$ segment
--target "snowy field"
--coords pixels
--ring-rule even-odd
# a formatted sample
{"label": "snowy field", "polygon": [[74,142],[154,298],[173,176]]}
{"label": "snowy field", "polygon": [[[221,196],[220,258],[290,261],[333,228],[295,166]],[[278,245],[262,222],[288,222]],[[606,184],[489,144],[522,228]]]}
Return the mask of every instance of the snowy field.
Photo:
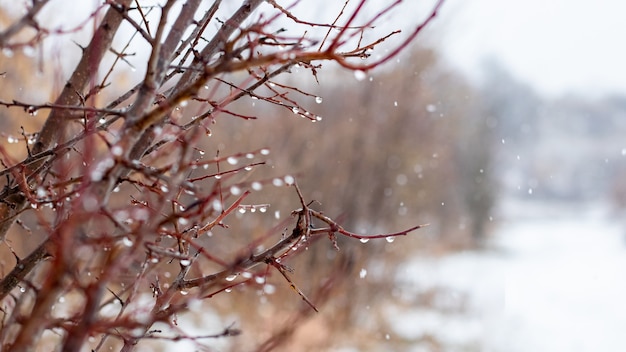
{"label": "snowy field", "polygon": [[[626,298],[626,226],[599,205],[566,206],[552,204],[512,203],[504,207],[505,218],[502,222],[488,249],[481,252],[467,252],[436,258],[420,258],[410,263],[400,275],[403,286],[402,297],[420,294],[435,289],[439,292],[430,305],[409,309],[389,308],[389,315],[397,337],[418,341],[421,336],[432,336],[442,342],[444,351],[540,352],[545,351],[626,351],[626,303],[621,301]],[[432,351],[429,346],[417,342],[410,351]]]}

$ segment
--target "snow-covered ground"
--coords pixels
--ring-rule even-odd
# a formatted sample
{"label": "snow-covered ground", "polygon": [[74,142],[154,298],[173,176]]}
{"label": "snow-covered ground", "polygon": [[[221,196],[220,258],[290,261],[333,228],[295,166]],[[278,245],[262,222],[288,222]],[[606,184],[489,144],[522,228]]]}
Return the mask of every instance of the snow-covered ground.
{"label": "snow-covered ground", "polygon": [[[580,206],[514,202],[503,208],[507,221],[502,221],[489,249],[477,252],[467,252],[436,258],[420,258],[410,263],[400,275],[404,297],[434,290],[440,293],[429,305],[409,309],[389,308],[396,336],[407,339],[417,339],[428,334],[442,342],[445,351],[539,352],[544,351],[626,351],[626,271],[626,227],[601,206],[589,204]],[[417,343],[411,351],[429,351],[428,346]]]}

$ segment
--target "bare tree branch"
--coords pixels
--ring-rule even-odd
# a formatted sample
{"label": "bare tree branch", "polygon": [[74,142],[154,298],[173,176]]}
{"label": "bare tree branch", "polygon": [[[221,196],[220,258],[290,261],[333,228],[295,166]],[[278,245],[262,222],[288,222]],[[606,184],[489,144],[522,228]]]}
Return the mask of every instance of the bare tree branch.
{"label": "bare tree branch", "polygon": [[[378,60],[355,64],[355,58],[368,60],[371,52],[397,31],[379,35],[369,43],[362,43],[365,34],[400,1],[384,5],[359,24],[367,0],[359,0],[351,11],[346,3],[331,23],[304,20],[276,1],[244,0],[223,7],[220,0],[203,7],[202,0],[168,1],[147,8],[142,0],[103,0],[100,9],[107,9],[100,23],[95,22],[93,35],[72,74],[53,103],[30,104],[27,99],[0,98],[0,107],[10,114],[31,114],[43,109],[50,112],[46,119],[24,125],[17,140],[22,156],[14,157],[14,148],[0,145],[0,176],[5,180],[0,193],[0,238],[15,256],[16,265],[0,280],[0,299],[3,303],[0,350],[33,350],[45,343],[65,351],[116,349],[127,352],[143,347],[144,340],[190,341],[203,348],[201,339],[235,336],[240,330],[228,327],[218,334],[185,334],[177,324],[178,315],[191,310],[195,301],[206,301],[228,290],[267,289],[270,276],[277,277],[281,285],[292,288],[288,296],[302,306],[287,323],[297,324],[314,312],[320,312],[351,267],[351,255],[336,261],[338,268],[320,279],[302,281],[286,263],[328,237],[327,249],[345,247],[342,238],[355,242],[404,236],[424,225],[418,225],[399,232],[365,235],[345,230],[342,222],[313,208],[291,175],[274,176],[268,147],[256,146],[232,150],[240,145],[207,139],[218,119],[255,120],[261,113],[237,103],[249,98],[314,121],[322,120],[302,100],[322,101],[304,87],[280,80],[279,76],[301,68],[316,78],[322,62],[334,62],[351,70],[369,70],[394,57],[435,17],[443,1],[437,3],[427,19],[396,48]],[[0,35],[0,46],[9,46],[20,31],[30,26],[37,31],[34,41],[46,41],[54,31],[41,28],[33,19],[48,1],[40,0]],[[262,187],[278,187],[293,186],[300,207],[282,220],[273,202],[260,198]],[[277,212],[263,235],[246,228],[242,213],[266,212],[270,204]],[[330,30],[319,46],[306,30],[294,35],[273,27],[280,19],[307,29],[319,27]],[[268,350],[288,341],[298,327],[285,325],[277,328],[275,335],[259,345],[258,350]],[[143,64],[135,62],[135,43],[149,44]],[[122,61],[146,71],[142,78],[127,73]],[[131,88],[118,89],[117,78],[133,80]],[[120,48],[112,48],[115,36],[127,30]],[[112,61],[105,60],[106,53],[113,53]],[[19,225],[7,236],[15,220]]]}

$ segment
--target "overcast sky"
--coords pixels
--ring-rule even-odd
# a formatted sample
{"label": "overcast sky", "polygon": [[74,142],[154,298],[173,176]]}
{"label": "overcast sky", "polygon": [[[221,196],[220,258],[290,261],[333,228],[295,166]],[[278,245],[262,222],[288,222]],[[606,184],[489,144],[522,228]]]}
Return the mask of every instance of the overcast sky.
{"label": "overcast sky", "polygon": [[[429,36],[441,49],[452,64],[471,76],[478,76],[481,62],[488,58],[497,60],[518,78],[531,84],[541,92],[553,95],[558,95],[572,91],[596,96],[605,93],[618,92],[626,95],[626,0],[446,0],[443,9],[429,30]],[[413,24],[426,14],[427,10],[436,0],[405,0],[400,10],[389,15],[379,27],[409,29],[408,23]],[[303,10],[300,14],[313,20],[325,12],[335,15],[338,11],[332,7],[340,6],[344,1],[332,0],[319,2],[304,0],[297,7]],[[83,13],[100,2],[95,0],[81,2],[82,6],[66,8],[60,13],[54,6],[64,6],[69,0],[55,0],[48,7],[57,15],[47,20],[68,22],[68,18],[84,18],[76,14],[69,14],[79,9]],[[372,0],[373,7],[379,9],[388,4],[389,0]],[[11,0],[0,0],[0,6],[14,9],[15,3]]]}
{"label": "overcast sky", "polygon": [[[519,79],[529,83],[542,93],[556,96],[570,92],[594,96],[616,92],[626,95],[626,1],[622,0],[445,0],[443,7],[435,21],[427,29],[427,35],[417,38],[417,42],[424,41],[440,48],[449,62],[471,76],[479,76],[481,65],[487,59],[497,61]],[[400,28],[407,34],[429,11],[437,0],[404,0],[398,9],[382,19],[373,33],[387,33],[391,30]],[[295,10],[299,16],[312,19],[322,17],[322,13],[336,14],[337,10],[329,7],[342,5],[343,1],[331,0],[315,2],[302,0]],[[390,0],[370,0],[369,4],[374,11],[389,4]]]}
{"label": "overcast sky", "polygon": [[469,73],[476,72],[479,62],[490,55],[512,71],[515,76],[530,83],[544,93],[557,94],[573,91],[596,96],[603,93],[614,92],[626,93],[626,0],[447,0],[439,20],[431,30],[435,32],[443,32],[441,46],[449,60]]}

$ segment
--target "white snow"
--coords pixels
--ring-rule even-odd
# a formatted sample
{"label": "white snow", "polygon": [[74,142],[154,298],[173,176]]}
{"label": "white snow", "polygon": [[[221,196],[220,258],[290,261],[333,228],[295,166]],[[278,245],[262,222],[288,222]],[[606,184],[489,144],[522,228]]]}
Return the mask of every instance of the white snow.
{"label": "white snow", "polygon": [[[408,309],[390,308],[388,313],[397,335],[406,338],[417,338],[425,334],[433,335],[447,347],[443,350],[459,350],[469,346],[481,351],[581,351],[626,351],[624,332],[626,325],[626,304],[621,302],[626,295],[626,227],[612,217],[598,205],[565,206],[527,203],[508,207],[509,220],[502,223],[489,249],[482,251],[459,253],[438,258],[420,258],[410,263],[400,275],[404,298],[433,288],[442,291],[430,306]],[[423,346],[415,346],[415,350],[422,350]]]}

